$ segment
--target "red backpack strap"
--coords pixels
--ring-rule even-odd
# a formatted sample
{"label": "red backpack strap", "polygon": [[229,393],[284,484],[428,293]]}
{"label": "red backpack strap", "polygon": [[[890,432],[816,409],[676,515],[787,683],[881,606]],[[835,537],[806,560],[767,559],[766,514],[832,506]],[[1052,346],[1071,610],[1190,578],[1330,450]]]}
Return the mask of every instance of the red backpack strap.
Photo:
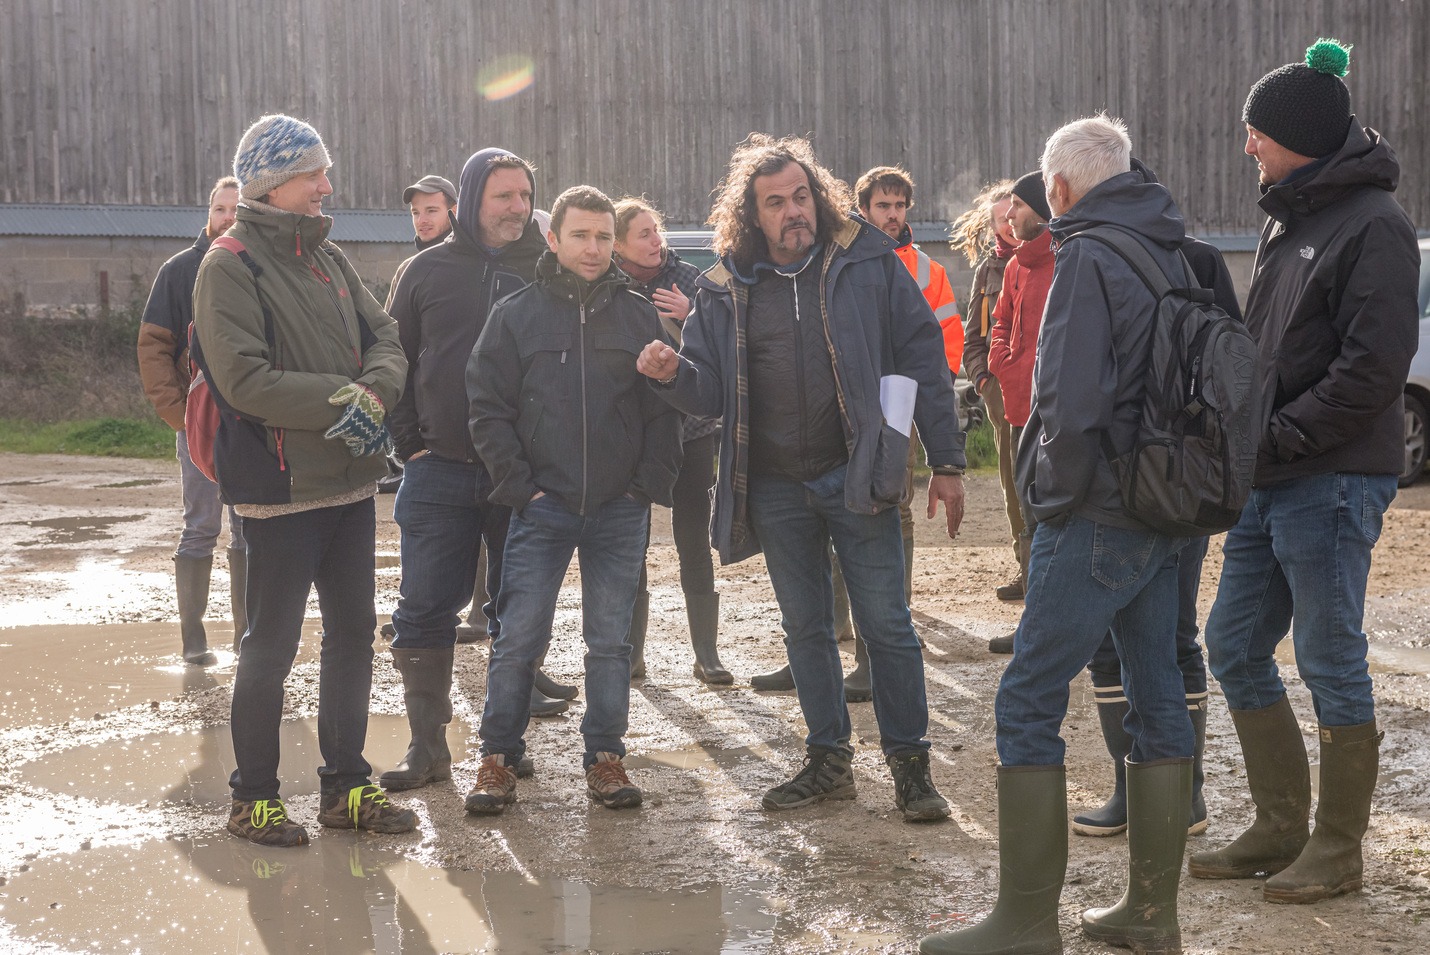
{"label": "red backpack strap", "polygon": [[211,245],[228,251],[236,255],[241,255],[246,252],[246,248],[242,242],[237,238],[225,234],[213,239]]}

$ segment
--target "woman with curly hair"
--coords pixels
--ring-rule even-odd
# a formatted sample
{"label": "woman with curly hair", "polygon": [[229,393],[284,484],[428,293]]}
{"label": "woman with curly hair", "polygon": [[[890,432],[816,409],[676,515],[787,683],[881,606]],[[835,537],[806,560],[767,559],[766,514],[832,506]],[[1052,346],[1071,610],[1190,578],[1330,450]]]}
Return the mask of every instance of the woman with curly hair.
{"label": "woman with curly hair", "polygon": [[[986,406],[998,454],[999,474],[1015,557],[1019,562],[1020,571],[1014,580],[997,588],[999,599],[1021,600],[1023,593],[1021,536],[1024,526],[1014,481],[1014,460],[1017,452],[1012,440],[1011,427],[1005,416],[1001,386],[988,367],[989,340],[993,325],[992,316],[1001,288],[1005,267],[1018,243],[1006,218],[1011,205],[1014,180],[1004,179],[985,186],[974,198],[970,208],[952,222],[951,247],[962,253],[974,267],[975,273],[965,317],[964,370]],[[1010,641],[1011,637],[998,637],[995,641]]]}

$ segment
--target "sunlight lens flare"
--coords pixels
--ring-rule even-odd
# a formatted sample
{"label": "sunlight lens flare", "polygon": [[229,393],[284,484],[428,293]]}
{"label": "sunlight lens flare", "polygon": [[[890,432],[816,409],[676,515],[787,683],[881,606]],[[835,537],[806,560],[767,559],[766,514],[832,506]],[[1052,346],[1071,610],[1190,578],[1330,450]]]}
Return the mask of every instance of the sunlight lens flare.
{"label": "sunlight lens flare", "polygon": [[477,90],[488,101],[499,101],[520,93],[532,85],[534,81],[534,62],[529,56],[517,54],[499,57],[480,71],[477,80]]}

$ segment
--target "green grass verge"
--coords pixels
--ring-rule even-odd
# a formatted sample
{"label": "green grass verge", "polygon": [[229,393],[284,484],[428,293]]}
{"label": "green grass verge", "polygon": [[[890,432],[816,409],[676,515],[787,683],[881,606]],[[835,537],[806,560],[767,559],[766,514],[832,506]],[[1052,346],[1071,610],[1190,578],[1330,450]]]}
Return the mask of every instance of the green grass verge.
{"label": "green grass verge", "polygon": [[966,433],[965,452],[969,469],[998,469],[998,457],[994,437],[994,429],[985,419]]}
{"label": "green grass verge", "polygon": [[13,419],[0,419],[0,451],[33,454],[64,454],[159,459],[174,456],[174,432],[161,421],[109,418],[102,418],[45,424]]}

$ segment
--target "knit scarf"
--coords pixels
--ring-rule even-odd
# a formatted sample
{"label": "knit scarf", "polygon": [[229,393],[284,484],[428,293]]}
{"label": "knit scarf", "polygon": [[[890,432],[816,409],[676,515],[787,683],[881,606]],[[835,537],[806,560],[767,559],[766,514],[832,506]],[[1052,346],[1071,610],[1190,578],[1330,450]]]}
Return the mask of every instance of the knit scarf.
{"label": "knit scarf", "polygon": [[1008,259],[1013,253],[1018,246],[1006,243],[1001,236],[995,236],[995,244],[994,255],[1000,259]]}
{"label": "knit scarf", "polygon": [[636,284],[643,286],[648,285],[658,277],[665,267],[667,259],[666,249],[662,248],[660,259],[655,266],[641,266],[631,261],[623,259],[619,260],[619,265],[622,270],[633,279]]}

